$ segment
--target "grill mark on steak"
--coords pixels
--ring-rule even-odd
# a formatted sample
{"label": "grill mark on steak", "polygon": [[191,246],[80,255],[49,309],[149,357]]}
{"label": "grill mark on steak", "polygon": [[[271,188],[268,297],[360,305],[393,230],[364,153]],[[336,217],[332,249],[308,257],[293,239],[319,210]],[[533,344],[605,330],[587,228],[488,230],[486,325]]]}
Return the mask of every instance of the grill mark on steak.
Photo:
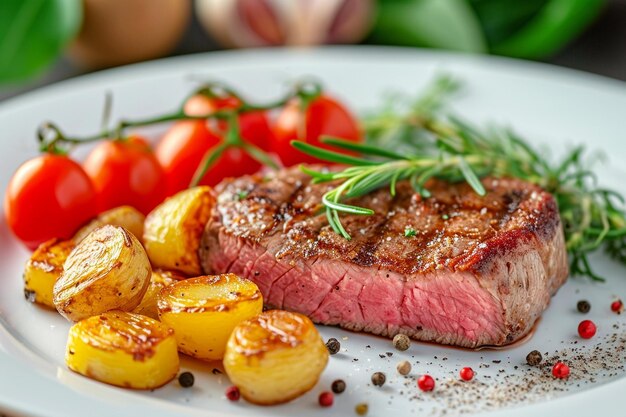
{"label": "grill mark on steak", "polygon": [[[374,240],[369,239],[370,234],[367,233],[369,228],[363,229],[363,228],[359,230],[358,239],[364,240],[355,256],[351,258],[353,262],[365,266],[371,266],[375,265],[376,259],[374,255],[382,241],[380,239]],[[379,215],[375,217],[380,219],[380,221],[369,227],[374,230],[372,230],[373,235],[377,236],[384,235],[386,230],[389,219],[388,215]],[[386,211],[376,211],[376,213],[388,213],[388,206]],[[357,246],[360,242],[354,242],[353,247]],[[365,229],[365,234],[360,232]]]}
{"label": "grill mark on steak", "polygon": [[[426,184],[433,197],[424,200],[406,181],[397,183],[397,195],[393,199],[385,188],[346,202],[374,209],[374,216],[342,215],[342,223],[353,239],[349,241],[336,234],[320,212],[322,195],[336,184],[312,184],[309,177],[296,169],[287,169],[269,177],[251,176],[226,181],[218,186],[218,203],[204,233],[200,253],[206,273],[234,272],[257,282],[269,306],[303,312],[317,322],[389,336],[401,332],[417,339],[464,346],[499,345],[513,342],[527,333],[567,276],[567,258],[556,201],[536,186],[514,179],[482,179],[488,194],[484,197],[477,196],[467,184],[454,184],[433,180]],[[417,231],[413,238],[403,235],[407,226]]]}
{"label": "grill mark on steak", "polygon": [[297,197],[300,193],[304,185],[303,181],[296,181],[295,186],[291,193],[281,205],[280,207],[279,214],[277,215],[280,220],[285,221],[284,228],[288,227],[290,220],[299,216],[303,214],[304,211],[299,207],[295,206],[293,203]]}

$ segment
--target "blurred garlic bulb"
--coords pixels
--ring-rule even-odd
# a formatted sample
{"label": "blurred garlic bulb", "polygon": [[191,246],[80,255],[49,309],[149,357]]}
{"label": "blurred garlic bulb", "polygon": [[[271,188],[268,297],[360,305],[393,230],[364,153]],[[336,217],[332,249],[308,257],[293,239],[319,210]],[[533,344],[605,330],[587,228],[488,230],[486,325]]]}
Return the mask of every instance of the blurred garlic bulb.
{"label": "blurred garlic bulb", "polygon": [[374,20],[375,0],[196,0],[196,12],[205,29],[222,45],[232,47],[268,46],[275,45],[312,45],[326,43],[356,43],[368,34]]}

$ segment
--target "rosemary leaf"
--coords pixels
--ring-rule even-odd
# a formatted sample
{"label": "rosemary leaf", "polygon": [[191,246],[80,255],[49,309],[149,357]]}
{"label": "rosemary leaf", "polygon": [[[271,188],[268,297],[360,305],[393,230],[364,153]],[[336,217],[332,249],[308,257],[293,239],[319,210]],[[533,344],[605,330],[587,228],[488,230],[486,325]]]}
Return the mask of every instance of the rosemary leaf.
{"label": "rosemary leaf", "polygon": [[349,165],[376,165],[377,163],[373,161],[347,155],[337,152],[331,151],[300,141],[292,141],[291,144],[294,148],[308,155],[330,162]]}
{"label": "rosemary leaf", "polygon": [[339,148],[358,152],[365,155],[379,156],[392,159],[407,159],[406,157],[382,148],[379,148],[337,138],[327,136],[323,136],[320,142]]}
{"label": "rosemary leaf", "polygon": [[328,194],[325,194],[322,199],[324,205],[329,208],[336,211],[340,211],[351,214],[367,215],[371,215],[375,213],[373,210],[361,207],[339,203],[334,201],[332,201],[328,198]]}
{"label": "rosemary leaf", "polygon": [[465,159],[461,158],[459,162],[459,167],[465,178],[468,183],[472,188],[478,195],[483,196],[486,194],[486,191],[480,180],[476,175],[472,169],[468,164]]}
{"label": "rosemary leaf", "polygon": [[334,179],[335,179],[334,174],[335,173],[329,172],[322,172],[313,170],[304,165],[300,165],[299,169],[304,173],[314,178],[314,180],[318,180],[321,182],[330,181]]}

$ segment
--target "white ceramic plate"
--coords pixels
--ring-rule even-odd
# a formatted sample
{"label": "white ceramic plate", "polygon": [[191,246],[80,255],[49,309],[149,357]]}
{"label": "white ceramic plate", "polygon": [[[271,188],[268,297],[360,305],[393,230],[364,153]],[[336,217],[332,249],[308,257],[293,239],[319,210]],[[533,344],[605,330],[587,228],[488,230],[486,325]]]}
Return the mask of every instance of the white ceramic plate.
{"label": "white ceramic plate", "polygon": [[[28,252],[10,236],[3,219],[0,230],[0,410],[12,415],[59,417],[165,416],[302,415],[354,415],[355,403],[368,402],[371,416],[450,415],[465,413],[496,416],[557,415],[579,416],[600,415],[626,407],[624,368],[624,317],[613,314],[608,307],[615,296],[626,297],[626,268],[598,256],[593,263],[608,280],[606,284],[595,284],[586,279],[572,278],[557,294],[530,341],[521,346],[500,351],[469,351],[416,343],[405,353],[394,351],[389,340],[320,326],[323,337],[337,337],[342,343],[341,353],[332,358],[318,385],[307,395],[287,405],[267,408],[226,401],[222,391],[230,384],[225,376],[210,372],[217,366],[184,359],[181,368],[194,371],[197,384],[191,389],[182,389],[175,382],[153,392],[134,392],[104,385],[71,373],[64,367],[63,352],[69,323],[56,314],[30,304],[23,300],[21,274]],[[358,47],[302,51],[266,50],[206,54],[165,60],[106,71],[68,81],[0,103],[0,189],[3,193],[10,176],[20,163],[36,154],[35,129],[44,120],[54,120],[71,133],[86,134],[98,128],[105,91],[111,91],[115,98],[113,118],[146,116],[172,109],[195,86],[194,77],[229,81],[259,100],[278,96],[290,80],[312,74],[359,112],[376,106],[384,92],[398,90],[413,94],[439,71],[450,72],[467,82],[464,96],[454,103],[457,112],[477,122],[493,121],[510,124],[537,143],[549,145],[557,154],[573,144],[584,143],[609,155],[611,161],[597,168],[601,181],[626,193],[624,182],[626,151],[622,138],[626,129],[626,89],[623,83],[553,67],[503,59],[401,49]],[[572,362],[572,377],[566,381],[554,380],[545,372],[524,365],[525,354],[536,348],[551,355],[562,350]],[[580,341],[575,331],[582,315],[575,310],[575,303],[583,297],[593,304],[589,317],[599,325],[598,335],[590,341]],[[321,409],[316,396],[338,377],[347,381],[347,392],[337,396],[332,409]],[[426,371],[438,379],[435,393],[419,393],[414,377]],[[470,366],[479,372],[474,383],[454,383],[462,366]],[[403,358],[414,364],[411,378],[398,376],[394,365]],[[387,373],[387,384],[381,388],[371,387],[370,376],[375,370]]]}

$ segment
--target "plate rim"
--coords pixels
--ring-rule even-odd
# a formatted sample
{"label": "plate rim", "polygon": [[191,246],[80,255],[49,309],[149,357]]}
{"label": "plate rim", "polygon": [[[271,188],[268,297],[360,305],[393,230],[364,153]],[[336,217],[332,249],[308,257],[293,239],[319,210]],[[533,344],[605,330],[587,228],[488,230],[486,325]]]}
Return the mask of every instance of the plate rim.
{"label": "plate rim", "polygon": [[569,78],[584,78],[589,82],[602,84],[606,87],[615,87],[626,90],[626,81],[595,73],[545,62],[526,60],[507,56],[475,54],[468,52],[401,46],[361,45],[327,45],[312,47],[299,47],[295,46],[278,48],[274,47],[260,47],[256,48],[221,50],[172,56],[98,70],[34,88],[25,92],[0,101],[0,113],[36,98],[41,95],[46,95],[59,89],[66,88],[73,88],[79,85],[122,74],[131,74],[135,72],[172,65],[176,62],[190,62],[195,60],[212,59],[229,59],[240,57],[264,55],[269,56],[274,55],[295,57],[313,54],[320,55],[333,54],[342,55],[347,51],[354,55],[355,50],[360,55],[358,59],[367,59],[367,55],[371,53],[402,55],[419,55],[427,59],[436,58],[442,58],[450,60],[475,61],[490,61],[501,65],[522,68],[523,72],[534,71],[558,72],[561,78],[564,74]]}

